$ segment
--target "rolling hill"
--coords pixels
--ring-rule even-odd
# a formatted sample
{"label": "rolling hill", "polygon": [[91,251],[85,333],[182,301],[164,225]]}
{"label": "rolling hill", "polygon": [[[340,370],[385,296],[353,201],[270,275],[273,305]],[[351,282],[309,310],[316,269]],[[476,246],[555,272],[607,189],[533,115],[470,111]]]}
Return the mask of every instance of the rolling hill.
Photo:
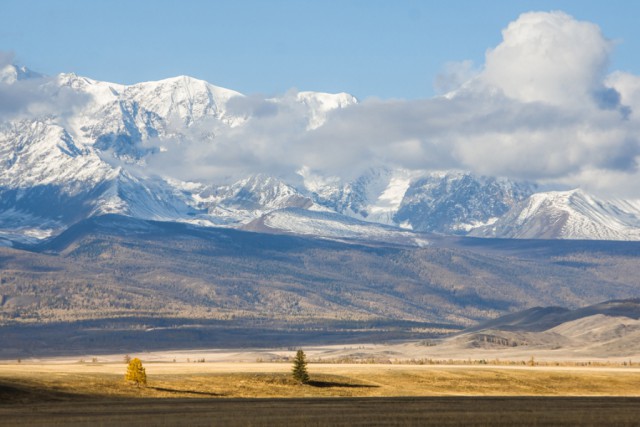
{"label": "rolling hill", "polygon": [[[109,341],[119,342],[117,330],[140,336],[141,343],[153,335],[156,345],[187,345],[173,335],[190,336],[190,345],[241,343],[248,346],[265,329],[292,340],[323,340],[338,336],[347,337],[376,335],[378,339],[430,337],[468,327],[503,314],[536,306],[560,305],[574,308],[609,299],[634,298],[638,293],[640,242],[564,241],[562,246],[553,241],[493,240],[432,236],[423,248],[397,241],[330,240],[284,234],[280,235],[134,219],[113,214],[82,221],[56,237],[36,245],[0,249],[2,333],[28,341],[47,342],[55,348],[58,344],[45,337],[60,337],[54,330],[95,339],[90,331],[111,331]],[[43,327],[25,335],[14,332],[37,325]]]}

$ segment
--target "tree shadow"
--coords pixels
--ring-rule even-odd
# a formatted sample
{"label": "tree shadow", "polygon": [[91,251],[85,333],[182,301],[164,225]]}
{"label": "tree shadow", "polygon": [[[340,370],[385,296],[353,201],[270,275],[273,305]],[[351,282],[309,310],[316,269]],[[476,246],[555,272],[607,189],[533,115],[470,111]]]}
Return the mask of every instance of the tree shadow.
{"label": "tree shadow", "polygon": [[32,383],[18,384],[4,383],[0,382],[0,407],[4,404],[38,402],[48,402],[63,401],[71,399],[77,399],[87,397],[82,395],[53,389],[45,385],[33,384]]}
{"label": "tree shadow", "polygon": [[211,392],[206,392],[194,390],[176,389],[160,387],[148,387],[146,388],[152,389],[158,391],[174,393],[183,393],[199,395],[217,397],[224,396],[224,394],[215,393]]}
{"label": "tree shadow", "polygon": [[313,387],[324,388],[332,387],[345,388],[377,388],[380,386],[374,385],[358,384],[338,382],[334,381],[325,381],[311,380],[305,384]]}

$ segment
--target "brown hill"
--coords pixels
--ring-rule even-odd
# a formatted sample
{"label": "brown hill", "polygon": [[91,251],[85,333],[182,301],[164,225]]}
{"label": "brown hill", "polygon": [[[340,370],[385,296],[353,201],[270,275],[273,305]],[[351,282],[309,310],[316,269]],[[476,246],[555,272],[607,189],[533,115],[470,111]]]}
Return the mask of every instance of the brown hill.
{"label": "brown hill", "polygon": [[[357,334],[382,339],[422,337],[460,329],[505,313],[533,306],[559,305],[577,307],[608,299],[637,297],[640,286],[640,243],[614,242],[500,241],[433,237],[428,246],[420,248],[380,242],[341,242],[287,235],[272,235],[226,229],[201,228],[188,225],[137,220],[116,216],[105,216],[80,223],[40,247],[0,248],[0,310],[1,334],[10,334],[17,347],[29,345],[22,340],[59,340],[59,334],[32,328],[28,338],[18,330],[32,324],[73,331],[79,343],[90,346],[93,330],[138,332],[138,338],[122,338],[127,334],[115,333],[104,342],[144,342],[143,335],[155,346],[254,345],[266,329],[283,338],[280,342],[351,339]],[[561,310],[546,317],[551,326],[553,316],[563,315]]]}

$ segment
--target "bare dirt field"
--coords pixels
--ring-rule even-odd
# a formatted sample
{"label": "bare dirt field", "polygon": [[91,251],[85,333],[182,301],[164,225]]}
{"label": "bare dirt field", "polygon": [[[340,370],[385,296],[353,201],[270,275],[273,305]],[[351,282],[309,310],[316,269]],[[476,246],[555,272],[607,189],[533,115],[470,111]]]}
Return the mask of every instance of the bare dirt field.
{"label": "bare dirt field", "polygon": [[123,362],[99,363],[22,363],[0,364],[0,425],[332,425],[559,425],[640,425],[640,368],[490,366],[387,365],[373,364],[308,364],[312,382],[307,385],[298,385],[290,378],[290,363],[251,363],[229,362],[207,363],[145,363],[149,385],[139,388],[126,384],[123,379],[126,367]]}
{"label": "bare dirt field", "polygon": [[627,398],[501,397],[424,397],[400,398],[244,399],[155,399],[111,400],[47,403],[4,410],[1,404],[3,426],[209,426],[374,426],[379,425],[402,426],[444,426],[448,425],[483,426],[636,426],[640,417],[639,400]]}

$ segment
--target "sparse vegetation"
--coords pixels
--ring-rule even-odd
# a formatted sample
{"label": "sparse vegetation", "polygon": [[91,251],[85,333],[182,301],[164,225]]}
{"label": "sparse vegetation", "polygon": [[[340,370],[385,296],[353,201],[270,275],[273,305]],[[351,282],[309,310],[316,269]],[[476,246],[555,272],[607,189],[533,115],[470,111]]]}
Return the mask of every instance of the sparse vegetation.
{"label": "sparse vegetation", "polygon": [[[488,366],[405,365],[388,364],[332,365],[313,364],[313,379],[303,393],[309,397],[366,397],[469,395],[478,396],[554,396],[573,395],[606,396],[640,396],[640,371],[626,367],[603,369],[592,367],[577,368],[541,367],[522,369],[522,365]],[[101,397],[190,398],[215,397],[275,397],[300,397],[300,386],[292,377],[290,363],[215,363],[203,364],[166,362],[150,364],[147,370],[153,370],[153,385],[136,389],[122,381],[122,363],[98,364],[62,364],[48,365],[29,363],[0,365],[0,394],[5,384],[19,385],[36,393],[55,393]]]}
{"label": "sparse vegetation", "polygon": [[[484,367],[466,367],[391,365],[314,365],[313,380],[303,393],[314,400],[301,399],[300,387],[291,377],[289,364],[257,363],[201,364],[168,362],[150,364],[154,378],[153,385],[137,389],[122,382],[122,363],[118,360],[112,363],[92,364],[58,364],[14,363],[0,364],[0,414],[3,425],[144,425],[151,424],[174,425],[217,425],[280,425],[285,418],[288,423],[303,425],[368,425],[372,424],[419,425],[636,425],[640,415],[640,399],[632,396],[640,396],[640,370],[627,368],[603,369],[589,367],[580,369]],[[230,398],[262,398],[258,405],[255,400],[225,399]],[[561,397],[568,395],[579,395],[591,397]],[[281,398],[296,398],[286,402]]]}
{"label": "sparse vegetation", "polygon": [[[103,229],[85,230],[74,238],[62,237],[44,249],[58,256],[0,247],[3,263],[1,325],[24,324],[135,317],[158,319],[212,319],[221,321],[284,322],[313,330],[322,329],[327,322],[336,321],[368,323],[371,330],[376,329],[380,320],[401,324],[406,331],[438,333],[496,316],[504,311],[539,305],[583,305],[593,301],[637,296],[639,244],[566,242],[561,245],[542,247],[528,259],[518,258],[518,251],[503,250],[498,257],[474,249],[377,247],[375,251],[357,246],[280,236],[247,235],[237,231],[217,231],[179,232],[180,225],[172,225],[173,231],[158,227],[133,238]],[[588,267],[579,270],[564,261],[580,262]]]}

